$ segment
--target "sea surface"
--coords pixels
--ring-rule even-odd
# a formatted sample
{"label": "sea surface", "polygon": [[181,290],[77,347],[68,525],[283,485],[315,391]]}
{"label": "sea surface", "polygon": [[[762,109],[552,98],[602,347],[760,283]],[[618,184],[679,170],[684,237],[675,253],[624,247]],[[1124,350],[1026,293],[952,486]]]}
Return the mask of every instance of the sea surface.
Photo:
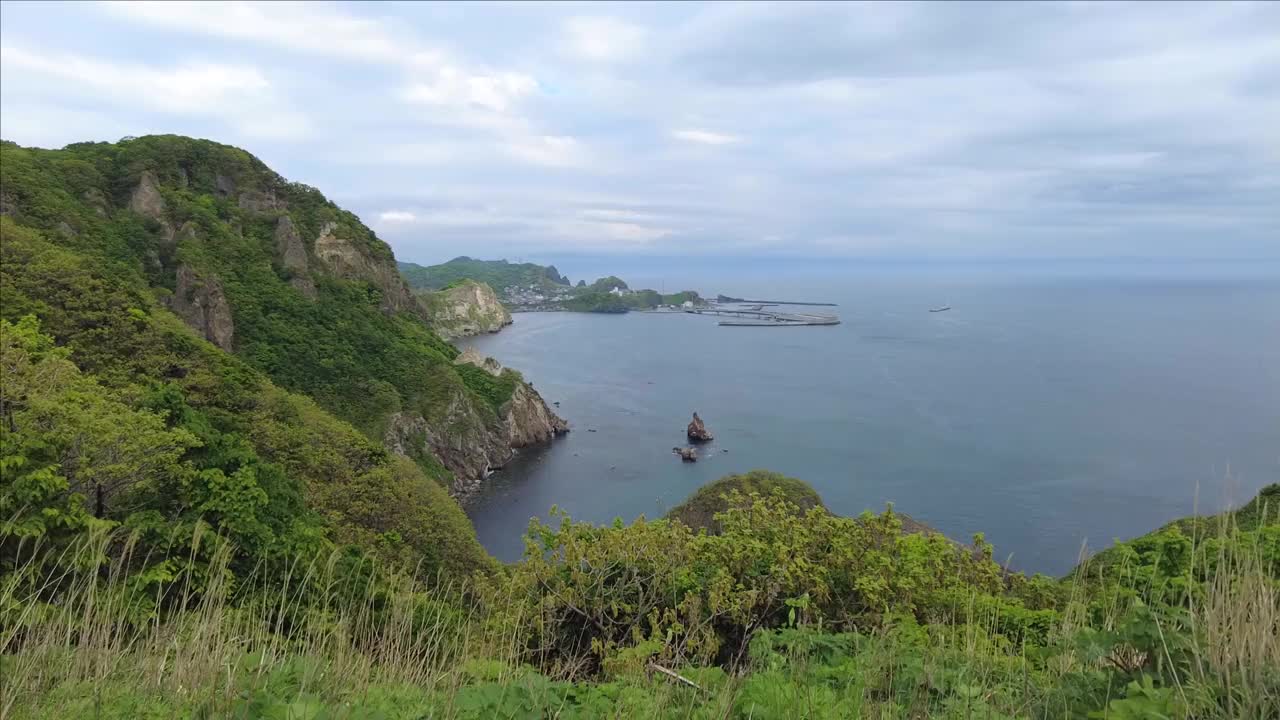
{"label": "sea surface", "polygon": [[[461,340],[521,371],[572,426],[572,433],[548,446],[521,451],[467,508],[483,544],[501,560],[518,560],[529,520],[557,505],[576,519],[598,522],[661,515],[701,485],[727,474],[764,467],[806,480],[840,515],[894,507],[962,541],[981,531],[1003,561],[1022,571],[1064,574],[1075,564],[1085,543],[1094,550],[1149,531],[1174,518],[1245,501],[1266,484],[1280,482],[1280,279],[1270,277],[957,271],[853,273],[836,278],[718,280],[693,288],[739,296],[833,302],[844,323],[836,327],[720,328],[713,317],[679,314],[517,313],[514,325],[495,335]],[[695,410],[716,436],[693,465],[672,454]]]}

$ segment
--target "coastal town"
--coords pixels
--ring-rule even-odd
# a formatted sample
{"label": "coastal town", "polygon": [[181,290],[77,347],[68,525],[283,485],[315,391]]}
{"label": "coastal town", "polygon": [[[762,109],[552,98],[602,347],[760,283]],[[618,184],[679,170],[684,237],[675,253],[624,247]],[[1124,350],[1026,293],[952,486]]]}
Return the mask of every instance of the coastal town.
{"label": "coastal town", "polygon": [[502,288],[500,298],[503,304],[515,311],[555,310],[559,303],[574,297],[574,288],[570,286],[555,286],[549,287],[536,283],[531,283],[527,285],[510,285]]}

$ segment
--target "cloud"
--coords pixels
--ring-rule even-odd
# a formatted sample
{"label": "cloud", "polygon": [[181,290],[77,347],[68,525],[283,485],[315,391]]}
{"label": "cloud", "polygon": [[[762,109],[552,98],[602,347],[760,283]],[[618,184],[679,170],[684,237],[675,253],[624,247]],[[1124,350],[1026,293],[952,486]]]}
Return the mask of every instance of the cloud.
{"label": "cloud", "polygon": [[4,84],[42,85],[49,83],[75,88],[102,103],[118,106],[140,107],[166,114],[214,117],[229,123],[246,136],[275,139],[303,136],[309,129],[309,122],[303,115],[289,108],[258,69],[247,64],[189,63],[163,67],[118,62],[68,53],[41,53],[10,45],[0,46],[0,63],[3,67]]}
{"label": "cloud", "polygon": [[570,17],[563,24],[563,42],[566,53],[573,57],[590,62],[616,62],[636,57],[644,48],[646,37],[645,28],[615,18],[603,17]]}
{"label": "cloud", "polygon": [[542,135],[540,136],[515,137],[508,140],[504,147],[510,155],[523,161],[539,165],[559,167],[571,166],[583,163],[586,159],[585,152],[573,137]]}
{"label": "cloud", "polygon": [[411,79],[401,94],[409,102],[448,107],[476,108],[504,114],[511,110],[517,101],[537,91],[538,85],[535,79],[528,75],[516,72],[477,72],[469,71],[437,54],[428,53],[415,56],[409,67]]}
{"label": "cloud", "polygon": [[474,107],[506,113],[516,100],[537,90],[536,80],[522,73],[467,66],[438,47],[428,46],[408,33],[398,32],[384,21],[352,15],[322,4],[290,2],[234,2],[212,5],[201,2],[124,2],[107,4],[106,8],[127,18],[183,32],[229,38],[295,51],[345,60],[355,60],[395,66],[404,70],[406,78],[402,94],[407,100],[431,105]]}
{"label": "cloud", "polygon": [[163,131],[233,141],[373,221],[395,248],[423,261],[466,255],[609,253],[944,257],[1175,256],[1280,257],[1280,133],[1279,3],[832,4],[620,4],[586,11],[578,4],[239,3],[138,3],[92,6],[11,3],[5,5],[0,113],[7,140],[52,144]]}
{"label": "cloud", "polygon": [[696,129],[679,129],[671,132],[672,137],[684,141],[710,145],[726,145],[740,142],[741,138],[732,135]]}
{"label": "cloud", "polygon": [[378,217],[382,223],[409,223],[414,222],[417,218],[415,214],[407,211],[393,210],[388,210],[380,213]]}
{"label": "cloud", "polygon": [[104,8],[123,17],[171,30],[251,41],[297,51],[364,61],[397,63],[407,60],[416,52],[409,42],[393,33],[380,21],[338,12],[332,7],[317,3],[289,2],[223,2],[219,3],[166,1],[162,2],[104,2]]}

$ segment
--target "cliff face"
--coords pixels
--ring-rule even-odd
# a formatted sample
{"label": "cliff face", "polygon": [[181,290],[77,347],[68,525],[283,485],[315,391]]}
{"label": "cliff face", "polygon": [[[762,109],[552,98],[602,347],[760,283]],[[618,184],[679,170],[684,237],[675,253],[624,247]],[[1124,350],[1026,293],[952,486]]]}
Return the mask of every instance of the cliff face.
{"label": "cliff face", "polygon": [[203,278],[190,268],[182,264],[176,270],[176,288],[169,305],[170,309],[201,335],[222,349],[228,351],[233,351],[234,325],[231,309],[221,285],[216,277]]}
{"label": "cliff face", "polygon": [[472,365],[481,369],[493,377],[511,382],[512,386],[510,394],[497,408],[508,450],[502,462],[510,458],[510,449],[517,449],[545,442],[569,431],[569,424],[553,412],[539,393],[517,373],[505,368],[493,358],[484,356],[473,348],[468,348],[456,359],[455,363]]}
{"label": "cliff face", "polygon": [[451,490],[455,495],[466,496],[476,491],[491,472],[505,465],[514,456],[514,450],[546,442],[569,431],[568,423],[554,413],[537,391],[514,371],[503,367],[496,360],[484,356],[470,347],[455,359],[455,364],[474,366],[511,388],[509,397],[488,411],[482,406],[456,400],[446,405],[441,416],[429,420],[413,413],[397,413],[391,416],[383,441],[393,451],[412,457],[419,452],[429,452],[454,473],[454,481]]}
{"label": "cliff face", "polygon": [[381,307],[387,311],[404,311],[422,314],[422,309],[401,277],[391,256],[378,257],[362,248],[351,239],[351,231],[335,221],[327,221],[321,228],[314,246],[316,255],[329,271],[341,278],[367,282],[381,291]]}
{"label": "cliff face", "polygon": [[391,249],[355,216],[331,203],[316,189],[285,180],[248,153],[226,145],[174,136],[152,136],[110,143],[86,143],[53,152],[7,145],[3,212],[67,245],[105,257],[160,298],[196,332],[290,390],[307,394],[336,416],[414,460],[433,477],[464,493],[477,486],[491,469],[506,462],[514,448],[554,435],[564,427],[514,371],[493,380],[453,364],[459,351],[440,337],[495,331],[511,320],[489,286],[468,282],[443,293],[432,314],[401,278]]}
{"label": "cliff face", "polygon": [[493,289],[487,284],[470,280],[463,280],[443,290],[421,294],[425,305],[429,323],[436,332],[444,338],[449,339],[496,332],[512,322],[511,315],[499,301]]}
{"label": "cliff face", "polygon": [[521,382],[516,385],[507,407],[505,417],[510,447],[519,448],[546,442],[569,430],[568,424],[551,410],[541,396],[527,383]]}

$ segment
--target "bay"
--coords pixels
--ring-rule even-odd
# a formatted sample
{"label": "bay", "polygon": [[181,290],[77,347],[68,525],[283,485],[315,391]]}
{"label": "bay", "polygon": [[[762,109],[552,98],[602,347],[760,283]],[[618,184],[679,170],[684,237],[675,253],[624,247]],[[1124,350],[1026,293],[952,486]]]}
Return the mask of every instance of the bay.
{"label": "bay", "polygon": [[[843,324],[833,327],[721,328],[712,317],[683,314],[528,313],[499,334],[460,341],[521,371],[574,429],[551,445],[523,450],[467,504],[481,542],[500,560],[517,560],[528,521],[557,505],[576,519],[597,522],[659,516],[700,486],[726,474],[764,467],[806,480],[840,515],[894,507],[962,541],[981,531],[995,545],[997,558],[1020,570],[1062,575],[1075,564],[1085,543],[1095,549],[1151,530],[1174,518],[1247,500],[1265,484],[1280,481],[1280,282],[1273,278],[960,272],[869,272],[836,277],[717,279],[712,292],[836,303]],[[716,436],[693,465],[671,454],[696,410]]]}

